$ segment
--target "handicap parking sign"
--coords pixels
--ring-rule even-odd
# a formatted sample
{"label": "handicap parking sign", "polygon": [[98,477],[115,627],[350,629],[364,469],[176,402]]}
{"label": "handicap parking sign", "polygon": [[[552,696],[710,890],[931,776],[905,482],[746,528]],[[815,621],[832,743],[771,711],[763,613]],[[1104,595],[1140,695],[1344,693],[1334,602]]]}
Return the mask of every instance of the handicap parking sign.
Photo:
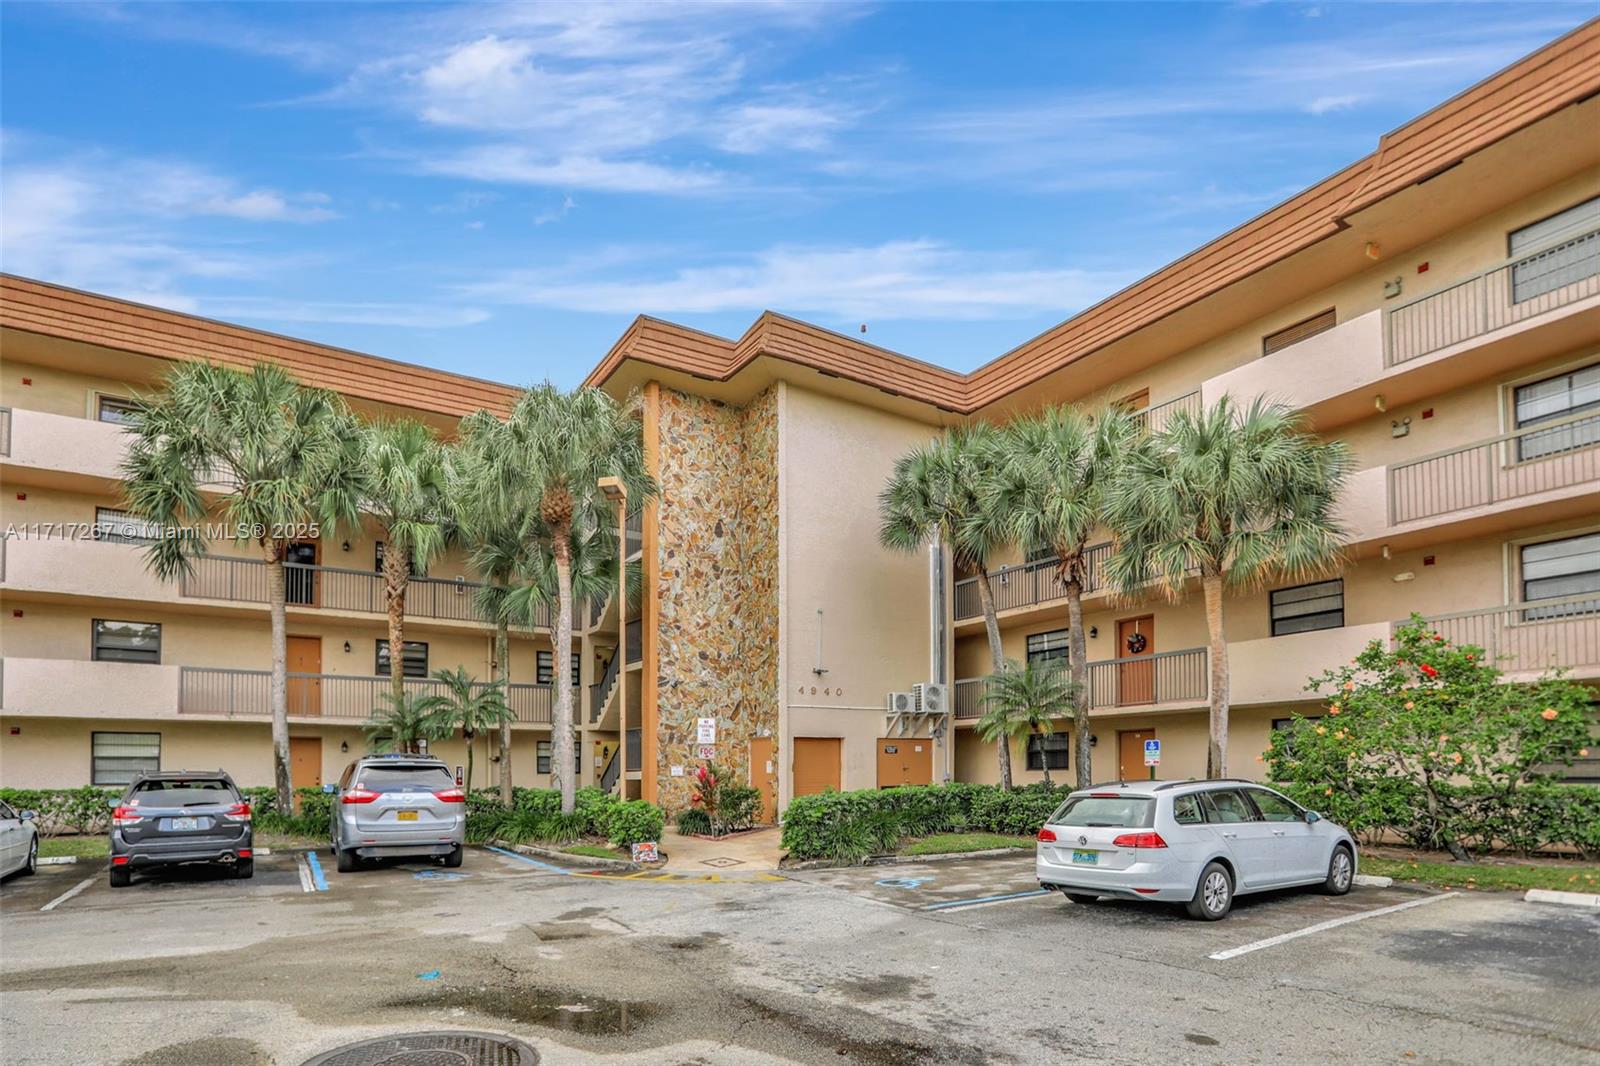
{"label": "handicap parking sign", "polygon": [[1151,767],[1159,765],[1161,759],[1161,742],[1156,739],[1149,739],[1144,742],[1144,764]]}

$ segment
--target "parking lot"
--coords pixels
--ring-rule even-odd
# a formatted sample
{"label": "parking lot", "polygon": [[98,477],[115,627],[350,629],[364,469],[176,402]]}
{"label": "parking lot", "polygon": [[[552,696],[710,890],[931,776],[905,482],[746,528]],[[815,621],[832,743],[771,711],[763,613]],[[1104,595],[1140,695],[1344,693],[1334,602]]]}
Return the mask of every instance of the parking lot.
{"label": "parking lot", "polygon": [[53,866],[0,887],[0,1006],[5,1063],[293,1064],[364,1036],[458,1028],[516,1034],[547,1062],[1038,1062],[1043,1061],[1589,1063],[1600,1061],[1600,915],[1492,894],[1361,888],[1342,898],[1297,892],[1242,898],[1227,921],[1197,924],[1170,908],[1105,900],[1085,907],[1036,890],[1027,857],[768,874],[703,871],[601,873],[475,848],[460,871],[409,863],[338,874],[300,852],[261,857],[249,882],[192,870],[111,890],[99,863]]}

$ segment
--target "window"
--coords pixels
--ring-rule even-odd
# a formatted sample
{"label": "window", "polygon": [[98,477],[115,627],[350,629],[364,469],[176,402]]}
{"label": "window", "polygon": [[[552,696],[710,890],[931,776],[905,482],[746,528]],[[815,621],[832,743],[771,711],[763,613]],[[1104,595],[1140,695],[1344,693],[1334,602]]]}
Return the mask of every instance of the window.
{"label": "window", "polygon": [[[402,647],[402,677],[424,678],[428,677],[428,646],[427,642],[405,641]],[[388,676],[390,672],[390,658],[388,640],[377,640],[376,645],[376,673],[380,676]]]}
{"label": "window", "polygon": [[1262,355],[1267,356],[1316,335],[1331,329],[1336,325],[1336,310],[1331,308],[1263,337],[1262,342]]}
{"label": "window", "polygon": [[148,543],[161,539],[162,528],[159,524],[135,516],[123,510],[101,507],[96,507],[93,537],[97,540],[126,543]]}
{"label": "window", "polygon": [[1026,636],[1026,658],[1028,663],[1033,664],[1049,663],[1054,662],[1064,666],[1068,658],[1068,641],[1069,629],[1061,629],[1033,634]]}
{"label": "window", "polygon": [[137,412],[137,405],[134,401],[123,398],[103,395],[97,397],[96,416],[99,421],[116,424],[129,424]]}
{"label": "window", "polygon": [[[549,685],[553,683],[553,652],[548,650],[538,650],[536,654],[536,683],[542,685]],[[581,664],[581,653],[573,653],[571,657],[571,684],[576,687],[580,684]]]}
{"label": "window", "polygon": [[1303,820],[1303,814],[1297,806],[1282,796],[1260,789],[1250,789],[1247,794],[1264,820],[1268,822],[1294,822]]}
{"label": "window", "polygon": [[1574,282],[1600,273],[1600,238],[1593,234],[1600,226],[1600,196],[1576,205],[1545,219],[1511,232],[1508,238],[1508,254],[1513,257],[1527,256],[1512,265],[1512,302],[1520,303],[1554,291]]}
{"label": "window", "polygon": [[161,629],[160,624],[98,619],[93,621],[92,660],[97,661],[129,662],[156,664],[160,663]]}
{"label": "window", "polygon": [[1025,561],[1030,564],[1052,561],[1056,559],[1055,551],[1048,544],[1027,549]]}
{"label": "window", "polygon": [[96,786],[127,786],[139,773],[160,771],[160,733],[93,732],[91,738],[91,783]]}
{"label": "window", "polygon": [[[1520,548],[1521,597],[1524,602],[1565,598],[1600,592],[1600,533],[1592,533],[1558,540],[1524,545]],[[1600,597],[1592,601],[1581,601],[1524,611],[1524,620],[1534,620],[1578,613],[1586,613],[1600,609]]]}
{"label": "window", "polygon": [[1112,403],[1112,407],[1125,412],[1134,413],[1145,410],[1149,407],[1149,389],[1144,389],[1124,397]]}
{"label": "window", "polygon": [[[380,575],[383,571],[385,552],[385,543],[379,540],[375,543],[374,564],[374,572]],[[411,577],[423,578],[427,576],[427,568],[417,566],[414,560],[410,572]]]}
{"label": "window", "polygon": [[1149,796],[1129,795],[1080,795],[1068,799],[1048,820],[1049,824],[1082,827],[1147,828],[1154,823],[1155,800]]}
{"label": "window", "polygon": [[[1526,461],[1600,443],[1600,362],[1516,388],[1513,397],[1515,428],[1520,431],[1536,427],[1518,438],[1518,461]],[[1564,423],[1544,430],[1536,429],[1540,424],[1557,421]],[[1584,412],[1593,412],[1591,417],[1571,420]]]}
{"label": "window", "polygon": [[1238,790],[1229,789],[1209,791],[1201,793],[1202,803],[1209,823],[1219,824],[1250,822],[1258,820],[1255,810]]}
{"label": "window", "polygon": [[1197,794],[1190,794],[1173,797],[1173,816],[1176,823],[1183,825],[1196,825],[1204,822],[1204,814]]}
{"label": "window", "polygon": [[1068,735],[1064,733],[1053,733],[1045,736],[1035,733],[1029,735],[1027,750],[1027,770],[1038,770],[1047,768],[1053,770],[1069,768],[1069,744]]}
{"label": "window", "polygon": [[1275,590],[1269,594],[1271,627],[1271,635],[1276,636],[1342,627],[1344,623],[1344,608],[1342,578],[1334,580]]}
{"label": "window", "polygon": [[1311,716],[1296,718],[1279,718],[1271,720],[1271,730],[1284,732],[1286,736],[1283,752],[1292,756],[1293,750],[1294,732],[1308,724],[1320,720],[1322,716]]}
{"label": "window", "polygon": [[[539,741],[536,745],[536,773],[547,774],[551,773],[553,742],[549,741]],[[581,777],[582,767],[582,748],[581,744],[574,742],[575,763],[574,767],[575,779]]]}
{"label": "window", "polygon": [[455,781],[447,769],[435,763],[369,762],[361,769],[356,787],[382,793],[430,792],[454,787]]}

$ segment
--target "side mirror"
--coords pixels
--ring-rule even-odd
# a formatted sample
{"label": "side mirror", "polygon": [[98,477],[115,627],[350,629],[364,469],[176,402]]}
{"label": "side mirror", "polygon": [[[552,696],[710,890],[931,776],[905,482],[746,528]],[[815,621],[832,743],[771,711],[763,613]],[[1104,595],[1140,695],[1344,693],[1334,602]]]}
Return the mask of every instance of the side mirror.
{"label": "side mirror", "polygon": [[1304,820],[1309,824],[1314,824],[1323,818],[1318,812],[1307,810],[1304,814]]}
{"label": "side mirror", "polygon": [[18,816],[21,821],[26,822],[31,822],[36,821],[38,816],[36,811],[32,810],[25,810],[20,812]]}

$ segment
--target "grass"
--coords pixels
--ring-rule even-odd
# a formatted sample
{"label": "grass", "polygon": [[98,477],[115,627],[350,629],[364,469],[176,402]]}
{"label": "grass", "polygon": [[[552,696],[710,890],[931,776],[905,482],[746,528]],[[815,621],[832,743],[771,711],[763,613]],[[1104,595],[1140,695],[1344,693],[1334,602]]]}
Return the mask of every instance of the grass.
{"label": "grass", "polygon": [[1361,873],[1377,876],[1389,876],[1398,881],[1418,882],[1443,888],[1501,890],[1523,890],[1535,888],[1600,894],[1600,866],[1571,863],[1531,865],[1496,862],[1482,862],[1469,864],[1387,858],[1378,856],[1363,855],[1359,864]]}
{"label": "grass", "polygon": [[918,856],[1002,849],[1031,849],[1035,844],[1035,838],[987,833],[944,833],[906,842],[897,853],[903,855]]}
{"label": "grass", "polygon": [[109,838],[102,835],[84,836],[45,838],[39,840],[39,857],[46,858],[76,856],[82,858],[103,858],[109,855]]}
{"label": "grass", "polygon": [[582,843],[575,843],[560,846],[559,850],[564,853],[595,858],[614,859],[622,858],[617,851],[604,846]]}

